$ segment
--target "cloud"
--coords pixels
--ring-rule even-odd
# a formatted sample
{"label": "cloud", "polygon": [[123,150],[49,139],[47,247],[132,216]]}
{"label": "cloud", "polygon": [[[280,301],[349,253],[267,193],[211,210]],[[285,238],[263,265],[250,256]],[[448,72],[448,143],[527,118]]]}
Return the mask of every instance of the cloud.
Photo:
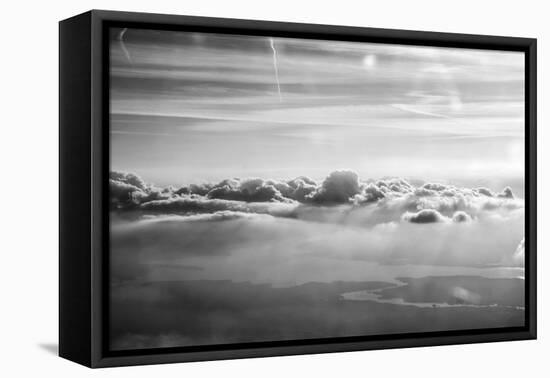
{"label": "cloud", "polygon": [[174,191],[174,194],[180,195],[189,194],[195,194],[199,195],[204,196],[211,190],[212,190],[213,186],[212,184],[205,183],[203,184],[192,184],[188,186],[184,187],[182,187]]}
{"label": "cloud", "polygon": [[390,178],[392,179],[381,180],[361,185],[361,192],[354,197],[354,202],[357,204],[362,204],[376,202],[386,199],[394,199],[408,194],[414,192],[414,187],[405,180],[397,178]]}
{"label": "cloud", "polygon": [[135,199],[135,195],[142,195],[143,193],[140,188],[122,181],[112,180],[114,179],[109,179],[110,195],[110,203],[112,208],[129,207],[136,204]]}
{"label": "cloud", "polygon": [[313,180],[307,177],[303,176],[286,182],[288,189],[279,187],[279,190],[286,196],[300,202],[306,202],[306,199],[310,197],[312,193],[316,191],[318,184]]}
{"label": "cloud", "polygon": [[360,193],[360,184],[358,175],[355,172],[347,170],[333,171],[323,182],[321,186],[306,198],[315,203],[330,204],[347,203],[356,195]]}
{"label": "cloud", "polygon": [[143,223],[181,222],[196,222],[215,221],[219,221],[257,217],[263,216],[260,214],[246,212],[226,210],[221,210],[211,213],[203,213],[188,215],[150,215],[143,218]]}
{"label": "cloud", "polygon": [[268,202],[272,201],[283,202],[289,202],[291,199],[284,197],[277,187],[277,186],[283,190],[287,189],[285,183],[278,183],[274,181],[266,181],[259,178],[239,180],[239,179],[225,180],[213,187],[206,195],[209,198],[214,198],[248,202]]}
{"label": "cloud", "polygon": [[282,217],[290,217],[296,207],[296,203],[280,202],[263,202],[251,203],[240,201],[221,199],[213,199],[197,195],[184,195],[182,196],[175,196],[170,198],[150,201],[142,203],[138,207],[139,210],[160,214],[177,214],[191,216],[198,214],[214,214],[219,220],[229,213],[236,214],[267,214]]}
{"label": "cloud", "polygon": [[510,187],[505,187],[502,192],[497,195],[500,198],[508,198],[513,199],[514,197],[514,195]]}
{"label": "cloud", "polygon": [[191,195],[189,196],[183,196],[160,200],[157,200],[144,203],[139,207],[143,210],[148,210],[163,213],[202,213],[215,212],[227,210],[242,212],[246,212],[247,208],[246,204],[239,201],[226,200],[222,199],[210,199],[195,195]]}
{"label": "cloud", "polygon": [[110,205],[112,209],[135,209],[142,203],[163,199],[169,199],[172,195],[172,188],[158,188],[151,185],[147,185],[140,177],[132,173],[114,172],[110,172],[109,184],[110,196]]}
{"label": "cloud", "polygon": [[482,300],[482,298],[479,294],[459,286],[458,286],[451,288],[451,294],[455,299],[459,299],[462,303],[476,304],[480,304]]}
{"label": "cloud", "polygon": [[456,223],[459,223],[468,222],[472,221],[472,217],[470,215],[463,211],[458,211],[456,212],[455,212],[452,218],[452,221]]}
{"label": "cloud", "polygon": [[[374,206],[358,206],[345,205],[329,207],[298,205],[293,211],[296,216],[273,216],[273,211],[263,214],[248,212],[244,213],[225,211],[205,213],[167,215],[162,212],[145,218],[129,219],[123,214],[113,213],[111,227],[111,257],[112,277],[118,282],[129,280],[181,280],[182,271],[162,267],[167,264],[181,264],[201,267],[201,270],[185,271],[184,279],[224,279],[285,285],[312,281],[359,280],[391,280],[400,274],[426,275],[451,274],[491,274],[487,267],[522,267],[522,261],[513,261],[512,256],[523,236],[524,217],[522,212],[505,220],[487,217],[478,218],[473,222],[458,224],[450,221],[419,224],[401,220],[386,222],[373,218]],[[520,271],[506,270],[506,274],[521,275]],[[290,206],[287,204],[268,204],[272,206]],[[483,271],[464,269],[474,267]],[[404,270],[398,267],[408,265]],[[428,265],[432,268],[421,268]]]}
{"label": "cloud", "polygon": [[144,182],[139,176],[129,173],[112,172],[110,176],[111,208],[117,210],[139,210],[156,213],[188,215],[226,211],[265,214],[320,222],[358,224],[365,226],[373,226],[380,223],[405,221],[420,224],[447,221],[462,223],[487,217],[505,218],[524,207],[524,200],[515,197],[509,186],[498,194],[482,187],[472,189],[436,182],[413,184],[401,178],[389,178],[378,180],[361,181],[355,172],[348,170],[341,170],[330,173],[320,184],[304,175],[287,181],[271,179],[251,178],[235,178],[223,180],[217,183],[199,183],[177,188],[158,188]]}
{"label": "cloud", "polygon": [[490,197],[494,197],[494,193],[491,190],[487,188],[481,187],[482,188],[477,188],[476,191],[481,194]]}
{"label": "cloud", "polygon": [[141,190],[145,190],[147,187],[146,183],[138,176],[132,173],[119,172],[111,171],[109,177],[111,180],[134,186],[135,187]]}
{"label": "cloud", "polygon": [[364,188],[363,192],[354,196],[355,203],[368,203],[375,202],[382,199],[386,197],[385,191],[376,185],[371,183]]}
{"label": "cloud", "polygon": [[413,223],[431,223],[444,222],[448,221],[448,218],[444,216],[436,210],[430,209],[423,209],[416,213],[406,212],[403,216],[403,220]]}
{"label": "cloud", "polygon": [[186,195],[195,194],[207,197],[213,199],[222,199],[247,202],[283,202],[290,203],[294,201],[306,202],[306,198],[318,188],[318,184],[313,180],[307,177],[303,176],[287,181],[280,181],[271,179],[267,180],[259,178],[236,178],[223,180],[215,184],[210,183],[194,184],[179,188],[173,192],[177,195]]}
{"label": "cloud", "polygon": [[433,191],[440,192],[444,191],[449,188],[448,185],[446,185],[439,183],[427,183],[422,186],[425,189]]}

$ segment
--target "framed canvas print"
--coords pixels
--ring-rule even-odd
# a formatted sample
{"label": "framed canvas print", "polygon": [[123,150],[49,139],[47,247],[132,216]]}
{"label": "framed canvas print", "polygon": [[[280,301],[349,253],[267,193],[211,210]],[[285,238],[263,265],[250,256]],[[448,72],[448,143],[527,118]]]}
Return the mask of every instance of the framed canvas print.
{"label": "framed canvas print", "polygon": [[97,367],[527,339],[536,338],[536,43],[534,39],[100,11],[92,11],[60,22],[60,356],[91,367]]}

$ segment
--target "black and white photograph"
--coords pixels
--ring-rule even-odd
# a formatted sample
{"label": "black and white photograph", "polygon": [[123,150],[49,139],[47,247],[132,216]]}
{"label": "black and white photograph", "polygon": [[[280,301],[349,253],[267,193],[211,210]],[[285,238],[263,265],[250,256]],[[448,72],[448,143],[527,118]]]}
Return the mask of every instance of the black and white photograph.
{"label": "black and white photograph", "polygon": [[525,54],[521,51],[494,50],[168,30],[115,27],[109,28],[109,196],[108,347],[113,351],[371,336],[525,327],[525,145]]}

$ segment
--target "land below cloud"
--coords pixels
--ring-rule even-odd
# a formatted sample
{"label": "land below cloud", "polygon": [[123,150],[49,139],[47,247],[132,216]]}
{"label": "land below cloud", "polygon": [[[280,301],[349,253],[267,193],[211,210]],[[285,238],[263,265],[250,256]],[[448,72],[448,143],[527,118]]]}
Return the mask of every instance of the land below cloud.
{"label": "land below cloud", "polygon": [[[166,347],[336,337],[491,328],[523,326],[524,322],[523,299],[523,279],[492,279],[470,276],[428,277],[406,280],[406,285],[391,289],[396,285],[386,282],[315,282],[283,288],[245,282],[203,280],[199,281],[171,281],[121,284],[112,288],[111,327],[113,349]],[[458,307],[421,307],[365,301],[346,300],[343,294],[362,290],[380,290],[386,297],[401,297],[414,302],[434,302],[462,304]],[[470,293],[470,299],[464,296],[464,292]]]}

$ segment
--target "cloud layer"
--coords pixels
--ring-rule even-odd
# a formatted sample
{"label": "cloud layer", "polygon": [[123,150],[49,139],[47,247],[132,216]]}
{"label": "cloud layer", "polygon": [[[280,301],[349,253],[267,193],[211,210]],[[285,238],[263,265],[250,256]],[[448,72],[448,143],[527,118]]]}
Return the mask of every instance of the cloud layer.
{"label": "cloud layer", "polygon": [[[498,194],[486,188],[466,188],[440,183],[413,183],[397,178],[363,181],[354,172],[343,170],[330,173],[320,184],[305,176],[285,181],[254,178],[224,180],[218,183],[195,184],[177,188],[159,188],[146,183],[134,174],[113,172],[111,176],[112,240],[112,258],[113,274],[120,280],[138,277],[180,277],[174,269],[167,270],[159,266],[184,264],[209,268],[186,274],[208,279],[212,274],[229,279],[246,279],[285,284],[299,279],[304,281],[371,278],[392,279],[392,270],[380,270],[378,265],[411,264],[415,265],[483,268],[497,266],[520,267],[524,265],[523,248],[517,246],[524,236],[524,201],[507,189]],[[143,262],[160,260],[164,264],[145,267]],[[430,267],[428,275],[437,272]]]}
{"label": "cloud layer", "polygon": [[[115,210],[139,210],[152,213],[189,215],[227,211],[246,213],[268,214],[278,216],[342,223],[347,218],[353,219],[361,208],[369,209],[368,217],[363,217],[363,222],[371,225],[392,221],[405,221],[417,224],[449,222],[466,223],[484,216],[505,217],[514,211],[524,208],[524,200],[515,197],[510,188],[506,187],[499,194],[483,187],[470,189],[441,183],[425,183],[415,185],[403,179],[396,178],[362,181],[354,171],[340,170],[331,173],[320,183],[304,176],[286,181],[256,178],[233,178],[214,183],[193,184],[177,188],[170,187],[160,188],[147,184],[138,176],[132,173],[110,172],[111,208]],[[330,214],[324,217],[318,213]],[[327,213],[326,208],[334,209]]]}

